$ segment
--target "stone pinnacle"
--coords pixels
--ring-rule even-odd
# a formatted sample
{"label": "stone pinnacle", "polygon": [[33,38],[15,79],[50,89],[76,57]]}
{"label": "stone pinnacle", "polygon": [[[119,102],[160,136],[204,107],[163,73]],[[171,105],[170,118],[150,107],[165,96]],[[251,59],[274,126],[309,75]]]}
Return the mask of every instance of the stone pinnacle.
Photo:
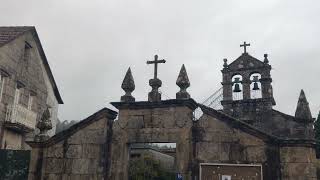
{"label": "stone pinnacle", "polygon": [[121,101],[124,102],[134,102],[135,100],[135,99],[131,94],[134,90],[135,89],[135,85],[133,77],[131,72],[131,68],[129,67],[127,71],[124,79],[122,83],[121,88],[125,91],[125,95],[121,96]]}
{"label": "stone pinnacle", "polygon": [[295,117],[302,119],[312,119],[311,110],[310,112],[309,104],[306,98],[305,94],[303,90],[301,90],[297,105],[296,111],[295,113]]}
{"label": "stone pinnacle", "polygon": [[185,90],[189,87],[190,87],[190,82],[185,68],[184,63],[182,66],[176,82],[176,84],[180,87],[180,91],[176,93],[176,99],[188,99],[190,98],[190,94]]}

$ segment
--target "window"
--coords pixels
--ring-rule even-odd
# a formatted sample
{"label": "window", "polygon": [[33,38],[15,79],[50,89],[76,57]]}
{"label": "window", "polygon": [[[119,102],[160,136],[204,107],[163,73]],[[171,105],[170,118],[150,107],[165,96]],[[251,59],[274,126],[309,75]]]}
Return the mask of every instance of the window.
{"label": "window", "polygon": [[24,55],[24,60],[28,62],[29,58],[30,58],[30,54],[32,46],[27,42],[25,42]]}
{"label": "window", "polygon": [[32,46],[27,42],[25,42],[24,52],[23,63],[24,68],[27,69],[29,68],[29,65],[31,56],[31,52]]}
{"label": "window", "polygon": [[19,103],[20,96],[21,92],[20,88],[17,87],[15,91],[14,101],[14,105],[18,105]]}
{"label": "window", "polygon": [[2,97],[4,89],[4,82],[5,80],[4,75],[3,77],[0,73],[0,103],[2,101]]}
{"label": "window", "polygon": [[34,97],[30,92],[28,102],[28,108],[27,106],[28,110],[32,110],[33,103],[34,99]]}

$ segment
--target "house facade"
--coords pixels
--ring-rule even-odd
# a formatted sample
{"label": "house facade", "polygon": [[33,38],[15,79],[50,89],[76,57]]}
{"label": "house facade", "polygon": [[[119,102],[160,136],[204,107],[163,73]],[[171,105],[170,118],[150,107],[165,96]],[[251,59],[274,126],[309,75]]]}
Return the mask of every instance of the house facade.
{"label": "house facade", "polygon": [[35,28],[33,27],[0,27],[0,149],[12,149],[17,150],[30,148],[25,142],[28,138],[32,138],[36,131],[36,123],[41,117],[41,115],[47,107],[50,109],[52,123],[54,128],[48,134],[52,136],[55,132],[55,125],[57,121],[58,108],[59,104],[63,104],[63,102],[51,71],[43,49]]}

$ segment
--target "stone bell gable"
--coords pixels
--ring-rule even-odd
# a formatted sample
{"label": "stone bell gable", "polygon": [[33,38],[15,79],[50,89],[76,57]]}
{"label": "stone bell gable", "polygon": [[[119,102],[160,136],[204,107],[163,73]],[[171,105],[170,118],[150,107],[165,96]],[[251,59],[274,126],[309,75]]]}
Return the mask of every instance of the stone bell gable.
{"label": "stone bell gable", "polygon": [[263,62],[253,57],[247,53],[244,53],[229,65],[228,66],[226,58],[224,61],[223,69],[221,70],[223,78],[222,77],[223,93],[223,99],[222,103],[224,112],[249,123],[258,125],[261,122],[271,117],[272,106],[276,104],[273,95],[272,84],[271,86],[272,79],[270,73],[271,69],[271,65],[268,64],[267,56],[265,53],[265,59]]}

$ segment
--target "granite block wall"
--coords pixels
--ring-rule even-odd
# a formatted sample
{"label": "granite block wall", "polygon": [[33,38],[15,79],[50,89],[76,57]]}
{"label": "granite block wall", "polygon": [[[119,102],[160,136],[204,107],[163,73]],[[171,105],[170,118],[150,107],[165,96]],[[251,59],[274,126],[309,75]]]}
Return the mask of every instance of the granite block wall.
{"label": "granite block wall", "polygon": [[[65,137],[60,141],[42,148],[33,148],[31,161],[29,179],[54,180],[59,180],[63,179],[70,180],[77,180],[81,179],[92,180],[98,180],[102,179],[106,176],[108,159],[107,152],[108,147],[107,136],[111,134],[107,132],[110,130],[110,125],[108,128],[108,119],[104,118],[101,118],[71,135]],[[43,155],[39,155],[39,151],[43,151]],[[43,157],[42,162],[38,160]],[[39,166],[41,170],[39,172]],[[37,173],[41,172],[41,174]]]}

